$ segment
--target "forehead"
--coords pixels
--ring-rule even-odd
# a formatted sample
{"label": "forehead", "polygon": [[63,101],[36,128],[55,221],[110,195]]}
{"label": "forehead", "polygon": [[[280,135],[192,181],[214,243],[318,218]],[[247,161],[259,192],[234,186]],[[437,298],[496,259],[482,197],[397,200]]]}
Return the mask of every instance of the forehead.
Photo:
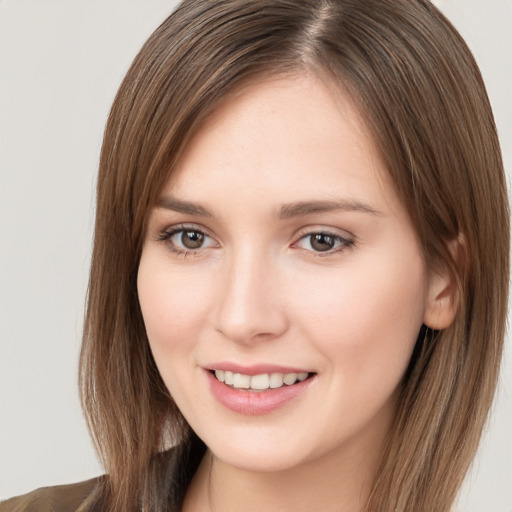
{"label": "forehead", "polygon": [[342,193],[345,198],[357,200],[362,196],[375,202],[396,202],[392,185],[366,124],[350,95],[340,87],[313,75],[304,73],[290,76],[258,81],[237,90],[224,99],[202,125],[186,147],[163,191],[163,195],[184,196],[194,195],[194,200],[210,202],[222,198],[227,194],[226,185],[230,185],[230,194],[235,190],[241,201],[245,200],[245,193],[266,203],[273,201],[300,201],[309,195],[321,199],[330,199]]}

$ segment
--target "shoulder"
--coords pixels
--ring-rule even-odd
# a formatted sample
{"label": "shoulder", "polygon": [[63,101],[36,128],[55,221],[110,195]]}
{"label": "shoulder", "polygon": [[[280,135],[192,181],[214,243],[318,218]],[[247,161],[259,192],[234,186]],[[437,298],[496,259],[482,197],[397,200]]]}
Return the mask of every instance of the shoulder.
{"label": "shoulder", "polygon": [[24,495],[19,496],[0,502],[0,512],[78,512],[89,502],[89,498],[98,487],[103,479],[99,477],[93,479],[73,484],[48,487],[41,488]]}

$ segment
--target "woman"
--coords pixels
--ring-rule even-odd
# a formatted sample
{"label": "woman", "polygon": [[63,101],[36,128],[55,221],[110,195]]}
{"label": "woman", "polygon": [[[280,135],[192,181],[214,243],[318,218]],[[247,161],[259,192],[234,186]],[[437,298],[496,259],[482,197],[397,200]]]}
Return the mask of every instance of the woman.
{"label": "woman", "polygon": [[51,500],[68,500],[61,510],[284,510],[449,511],[477,445],[494,392],[503,342],[508,276],[508,214],[502,165],[490,107],[476,66],[461,38],[435,8],[423,1],[185,1],[146,43],[123,82],[108,120],[100,164],[96,229],[81,367],[83,405],[108,476],[81,486],[51,492]]}

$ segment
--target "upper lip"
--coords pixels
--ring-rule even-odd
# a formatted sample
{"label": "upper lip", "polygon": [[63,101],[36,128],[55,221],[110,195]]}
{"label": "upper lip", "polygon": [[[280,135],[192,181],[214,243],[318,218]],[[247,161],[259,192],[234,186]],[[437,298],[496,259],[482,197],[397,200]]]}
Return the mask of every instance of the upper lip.
{"label": "upper lip", "polygon": [[212,371],[217,370],[230,371],[232,372],[250,376],[263,374],[280,373],[288,374],[291,373],[302,373],[306,372],[310,374],[310,370],[302,367],[288,366],[263,363],[259,364],[243,365],[232,362],[225,362],[212,363],[204,367],[207,370]]}

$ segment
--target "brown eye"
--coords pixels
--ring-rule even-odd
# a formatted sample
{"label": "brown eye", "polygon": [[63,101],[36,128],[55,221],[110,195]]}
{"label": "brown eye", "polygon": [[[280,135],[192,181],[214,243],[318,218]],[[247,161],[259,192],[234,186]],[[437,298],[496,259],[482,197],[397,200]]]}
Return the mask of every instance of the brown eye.
{"label": "brown eye", "polygon": [[310,243],[313,250],[321,252],[327,251],[333,249],[337,240],[331,235],[323,233],[317,233],[310,235]]}
{"label": "brown eye", "polygon": [[354,245],[354,241],[332,233],[319,231],[321,232],[311,232],[301,237],[294,245],[302,249],[304,249],[314,254],[324,253],[324,255],[334,254],[338,252],[351,247]]}
{"label": "brown eye", "polygon": [[196,249],[202,247],[205,237],[204,233],[197,231],[190,231],[184,230],[181,235],[181,242],[184,247],[188,249]]}
{"label": "brown eye", "polygon": [[157,239],[165,243],[169,250],[177,254],[184,255],[195,253],[207,249],[218,247],[218,245],[214,238],[213,238],[200,229],[184,226],[178,226],[164,231],[158,235]]}

